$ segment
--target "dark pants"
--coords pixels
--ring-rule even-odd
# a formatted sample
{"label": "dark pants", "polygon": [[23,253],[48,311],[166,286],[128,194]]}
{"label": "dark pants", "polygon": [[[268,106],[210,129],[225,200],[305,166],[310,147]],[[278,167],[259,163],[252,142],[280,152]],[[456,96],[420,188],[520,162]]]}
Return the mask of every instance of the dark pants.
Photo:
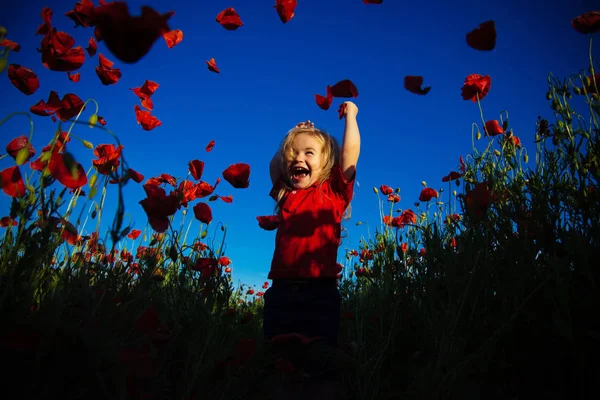
{"label": "dark pants", "polygon": [[326,381],[335,380],[335,355],[337,347],[340,322],[340,296],[335,279],[299,279],[297,280],[274,280],[272,287],[267,290],[264,295],[264,335],[267,340],[282,334],[291,333],[299,333],[309,338],[322,337],[322,339],[311,344],[311,348],[298,342],[274,346],[273,351],[291,362],[296,367],[301,369],[316,381]]}

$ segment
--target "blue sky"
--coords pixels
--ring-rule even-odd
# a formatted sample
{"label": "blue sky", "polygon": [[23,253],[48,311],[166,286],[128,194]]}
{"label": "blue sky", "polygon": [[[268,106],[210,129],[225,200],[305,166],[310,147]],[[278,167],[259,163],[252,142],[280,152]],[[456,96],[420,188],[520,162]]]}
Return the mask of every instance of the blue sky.
{"label": "blue sky", "polygon": [[[149,178],[166,172],[183,180],[189,160],[200,159],[206,163],[203,179],[212,184],[231,163],[243,162],[251,165],[250,188],[236,189],[222,181],[216,193],[234,198],[233,204],[211,202],[214,218],[210,231],[211,236],[220,221],[228,226],[226,254],[232,259],[234,283],[261,284],[267,278],[276,234],[259,229],[255,216],[272,214],[274,204],[270,196],[268,164],[285,133],[298,122],[309,119],[341,140],[343,122],[337,119],[337,107],[343,99],[336,99],[328,111],[318,109],[313,94],[325,94],[325,86],[349,78],[358,86],[359,123],[362,141],[351,220],[344,224],[349,231],[340,248],[340,259],[346,248],[356,248],[360,238],[379,225],[378,200],[371,188],[383,184],[401,188],[399,208],[409,208],[417,200],[423,180],[436,189],[442,186],[441,177],[457,167],[459,156],[471,153],[471,123],[482,125],[477,104],[461,99],[461,87],[467,74],[491,75],[491,90],[482,103],[485,119],[497,119],[501,110],[508,110],[511,128],[532,154],[536,116],[551,116],[545,96],[549,71],[562,78],[587,67],[589,38],[571,29],[570,19],[593,9],[590,1],[532,2],[490,2],[478,1],[398,2],[387,0],[381,5],[366,5],[360,0],[299,0],[294,19],[283,25],[272,6],[276,1],[236,0],[201,2],[179,1],[128,1],[131,13],[137,16],[141,5],[148,5],[160,12],[175,11],[169,27],[184,30],[183,42],[169,50],[161,37],[149,53],[136,64],[126,64],[113,57],[101,41],[97,48],[124,73],[117,85],[103,86],[95,73],[99,55],[86,59],[79,84],[68,80],[66,73],[47,71],[37,50],[42,36],[34,36],[44,5],[54,10],[53,25],[74,36],[77,45],[85,47],[94,30],[74,26],[64,13],[73,8],[75,1],[32,1],[4,10],[1,24],[9,30],[6,37],[21,44],[21,52],[10,54],[9,61],[32,69],[38,74],[41,86],[36,93],[27,97],[11,85],[5,72],[0,78],[0,118],[16,111],[24,111],[54,90],[61,96],[72,91],[84,100],[94,98],[100,105],[99,111],[122,142],[129,165]],[[143,131],[135,119],[134,106],[140,102],[129,88],[141,86],[147,78],[161,84],[153,96],[154,113],[164,124],[150,132]],[[475,51],[466,45],[465,34],[489,19],[494,20],[498,34],[496,49],[490,52]],[[135,228],[144,229],[147,218],[138,202],[145,197],[142,186],[132,182],[125,188],[126,210]],[[56,127],[49,118],[34,116],[35,128],[33,143],[38,153],[50,139]],[[217,14],[227,7],[235,7],[245,25],[235,31],[227,31],[214,21]],[[27,121],[19,116],[0,127],[3,148],[13,137],[29,132]],[[424,85],[433,87],[427,96],[412,95],[402,87],[405,75],[424,75]],[[96,145],[112,141],[104,131],[79,126],[72,132]],[[73,141],[69,149],[87,170],[91,165],[92,151]],[[222,74],[209,72],[204,61],[214,57]],[[0,193],[0,207],[7,215],[10,198]],[[105,210],[110,216],[116,194],[113,187]],[[213,138],[217,144],[209,154],[204,147]],[[0,168],[11,166],[11,159],[3,159]],[[356,227],[358,221],[369,222]]]}

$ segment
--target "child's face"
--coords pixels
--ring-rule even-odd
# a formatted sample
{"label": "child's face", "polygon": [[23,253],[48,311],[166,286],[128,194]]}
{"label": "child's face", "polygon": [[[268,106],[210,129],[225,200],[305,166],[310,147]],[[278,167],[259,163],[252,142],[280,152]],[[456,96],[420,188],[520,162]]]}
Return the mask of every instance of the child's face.
{"label": "child's face", "polygon": [[305,133],[301,133],[295,137],[292,143],[293,157],[287,161],[287,172],[291,186],[297,189],[302,189],[308,187],[317,181],[321,174],[323,169],[322,150],[322,146],[314,136]]}

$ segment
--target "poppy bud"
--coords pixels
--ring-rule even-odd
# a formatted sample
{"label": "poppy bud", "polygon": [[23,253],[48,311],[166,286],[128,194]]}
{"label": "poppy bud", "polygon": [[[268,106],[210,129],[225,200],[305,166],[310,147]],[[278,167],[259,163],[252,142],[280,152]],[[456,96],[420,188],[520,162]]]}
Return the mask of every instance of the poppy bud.
{"label": "poppy bud", "polygon": [[459,187],[460,185],[460,179],[456,179],[458,180],[455,180],[456,186]]}
{"label": "poppy bud", "polygon": [[205,231],[202,231],[201,236],[202,239],[206,238],[207,234],[208,234],[207,230],[203,230]]}
{"label": "poppy bud", "polygon": [[476,134],[476,139],[479,140],[481,139],[481,132],[478,131],[477,136]]}
{"label": "poppy bud", "polygon": [[580,95],[581,93],[581,89],[579,87],[575,87],[574,86],[573,91],[576,95]]}
{"label": "poppy bud", "polygon": [[439,188],[438,192],[439,191],[441,194],[444,190],[444,188]]}
{"label": "poppy bud", "polygon": [[15,158],[16,164],[17,165],[21,165],[25,163],[29,157],[29,151],[28,147],[24,147],[20,149],[19,150]]}
{"label": "poppy bud", "polygon": [[547,92],[546,97],[547,100],[551,100],[552,98],[552,94],[551,92]]}
{"label": "poppy bud", "polygon": [[87,148],[89,149],[93,149],[94,147],[92,143],[86,140],[82,140],[82,144]]}
{"label": "poppy bud", "polygon": [[88,184],[90,187],[94,187],[97,179],[97,174],[93,174],[89,179]]}
{"label": "poppy bud", "polygon": [[494,154],[497,156],[501,156],[501,152],[499,150],[495,149],[494,150]]}
{"label": "poppy bud", "polygon": [[358,226],[362,225],[362,222],[360,221],[359,220],[356,224],[356,226]]}
{"label": "poppy bud", "polygon": [[422,181],[421,183],[423,187],[426,187],[427,185],[425,181]]}
{"label": "poppy bud", "polygon": [[565,126],[563,121],[562,120],[558,120],[557,122],[557,126],[561,129],[564,129]]}
{"label": "poppy bud", "polygon": [[507,119],[503,121],[502,126],[502,128],[505,132],[508,128],[508,119]]}
{"label": "poppy bud", "polygon": [[88,121],[89,123],[89,127],[92,128],[98,123],[98,118],[97,114],[93,114],[89,119]]}
{"label": "poppy bud", "polygon": [[590,86],[591,85],[591,81],[589,77],[587,75],[584,79],[584,82],[586,86]]}
{"label": "poppy bud", "polygon": [[458,195],[457,194],[456,190],[454,190],[453,193],[454,196]]}
{"label": "poppy bud", "polygon": [[528,163],[529,158],[527,154],[525,154],[524,157],[524,162],[527,163]]}
{"label": "poppy bud", "polygon": [[375,194],[378,194],[379,192],[377,188],[375,187],[374,186],[373,190]]}
{"label": "poppy bud", "polygon": [[395,191],[396,193],[400,193],[400,188],[396,188]]}
{"label": "poppy bud", "polygon": [[437,212],[434,212],[434,218],[437,218]]}
{"label": "poppy bud", "polygon": [[88,199],[92,199],[96,195],[97,191],[97,186],[95,186],[91,188],[89,193],[88,195]]}

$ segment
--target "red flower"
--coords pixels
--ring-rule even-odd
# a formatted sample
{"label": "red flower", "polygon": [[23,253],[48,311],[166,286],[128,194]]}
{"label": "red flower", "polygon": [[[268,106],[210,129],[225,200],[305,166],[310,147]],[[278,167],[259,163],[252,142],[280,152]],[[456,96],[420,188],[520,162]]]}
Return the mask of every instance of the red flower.
{"label": "red flower", "polygon": [[136,239],[140,236],[141,232],[141,230],[134,229],[126,236],[131,239]]}
{"label": "red flower", "polygon": [[476,103],[477,99],[482,100],[488,93],[490,89],[491,81],[490,76],[484,76],[477,74],[470,74],[465,80],[464,84],[462,88],[462,96],[464,100],[471,100]]}
{"label": "red flower", "polygon": [[94,38],[90,38],[88,42],[88,46],[86,49],[90,57],[94,56],[96,54],[97,50],[97,44]]}
{"label": "red flower", "polygon": [[392,203],[395,203],[400,202],[401,199],[399,195],[395,194],[389,194],[387,200]]}
{"label": "red flower", "polygon": [[442,178],[442,182],[447,182],[455,180],[463,176],[463,173],[461,173],[454,171],[452,171],[448,174],[450,175],[445,176]]}
{"label": "red flower", "polygon": [[130,177],[137,183],[139,183],[144,180],[144,176],[138,172],[130,168],[129,168],[127,172]]}
{"label": "red flower", "polygon": [[245,188],[249,187],[250,165],[242,163],[238,163],[229,166],[228,168],[224,170],[222,174],[225,180],[229,182],[234,188]]}
{"label": "red flower", "polygon": [[142,206],[148,217],[151,227],[156,231],[161,233],[165,231],[168,227],[169,222],[168,217],[174,214],[180,208],[180,202],[175,193],[173,192],[167,196],[164,189],[150,184],[145,184],[143,187],[148,197],[139,202]]}
{"label": "red flower", "polygon": [[7,228],[5,227],[13,226],[17,226],[18,224],[18,222],[10,217],[9,216],[5,216],[5,217],[0,218],[0,227]]}
{"label": "red flower", "polygon": [[92,161],[93,166],[97,168],[98,173],[105,175],[115,171],[120,164],[120,160],[123,147],[123,145],[119,145],[116,149],[114,144],[101,144],[96,147],[94,151],[94,155],[99,158]]}
{"label": "red flower", "polygon": [[10,141],[6,148],[7,153],[14,159],[17,160],[17,159],[19,152],[24,151],[23,149],[27,149],[25,153],[25,157],[21,160],[18,160],[21,163],[25,163],[36,154],[36,153],[27,136],[23,135],[18,137],[17,137]]}
{"label": "red flower", "polygon": [[274,216],[257,216],[256,218],[259,224],[259,227],[265,230],[270,231],[277,229],[280,224],[281,220],[280,216],[276,215],[272,215]]}
{"label": "red flower", "polygon": [[422,88],[423,80],[423,76],[405,76],[404,81],[404,88],[410,92],[416,94],[421,95],[425,95],[431,90],[431,86],[426,87]]}
{"label": "red flower", "polygon": [[67,72],[68,79],[75,83],[76,83],[80,81],[80,73],[71,74],[71,72]]}
{"label": "red flower", "polygon": [[87,183],[87,176],[84,169],[73,157],[70,153],[66,153],[52,152],[48,167],[51,175],[67,188],[72,189],[77,189],[83,186]]}
{"label": "red flower", "polygon": [[212,58],[208,61],[205,61],[208,67],[208,70],[216,73],[220,73],[220,71],[216,64],[215,60],[216,59]]}
{"label": "red flower", "polygon": [[466,40],[468,45],[474,49],[482,51],[490,51],[494,49],[496,44],[496,35],[497,37],[494,20],[490,20],[482,23],[476,28],[472,31],[466,34]]}
{"label": "red flower", "polygon": [[0,47],[6,47],[10,49],[11,51],[15,52],[19,52],[20,50],[20,45],[10,40],[6,39],[2,39],[0,42]]}
{"label": "red flower", "polygon": [[183,37],[183,31],[181,30],[171,30],[167,32],[164,32],[162,35],[168,47],[168,48],[172,48],[177,45],[182,41]]}
{"label": "red flower", "polygon": [[333,97],[344,98],[358,97],[358,90],[356,86],[350,80],[346,79],[341,81],[337,83],[331,87],[331,93]]}
{"label": "red flower", "polygon": [[75,24],[75,28],[79,26],[86,27],[92,27],[93,25],[94,5],[91,0],[81,0],[76,3],[74,9],[67,12],[65,16],[69,17]]}
{"label": "red flower", "polygon": [[61,102],[57,92],[51,91],[48,98],[48,102],[41,100],[29,109],[34,114],[41,116],[48,116],[53,114],[61,108]]}
{"label": "red flower", "polygon": [[198,258],[195,264],[191,267],[192,271],[201,272],[204,279],[207,279],[211,277],[215,274],[217,265],[217,260],[213,258]]}
{"label": "red flower", "polygon": [[200,202],[193,207],[193,210],[195,218],[201,222],[209,225],[213,218],[211,209],[209,205],[205,203]]}
{"label": "red flower", "polygon": [[196,159],[189,162],[189,170],[195,180],[200,180],[202,176],[204,168],[204,162]]}
{"label": "red flower", "polygon": [[483,215],[491,203],[491,192],[488,188],[487,183],[484,182],[480,183],[476,183],[473,188],[467,191],[466,195],[459,195],[464,201],[464,207],[467,213],[475,220],[479,220]]}
{"label": "red flower", "polygon": [[82,47],[74,47],[75,41],[72,36],[65,32],[59,31],[57,33],[56,28],[52,28],[51,22],[52,12],[50,8],[44,8],[42,15],[44,22],[38,29],[37,34],[44,34],[39,50],[42,54],[42,62],[45,67],[53,71],[65,72],[77,70],[82,66],[85,60],[85,53]]}
{"label": "red flower", "polygon": [[206,147],[206,151],[208,152],[212,151],[212,148],[213,150],[215,144],[215,140],[211,140]]}
{"label": "red flower", "polygon": [[389,195],[393,193],[393,189],[391,187],[382,184],[380,187],[380,189],[381,193],[385,195]]}
{"label": "red flower", "polygon": [[582,34],[591,34],[600,32],[600,11],[590,11],[578,16],[571,20],[571,26],[578,32]]}
{"label": "red flower", "polygon": [[93,20],[97,32],[113,55],[125,63],[132,63],[136,62],[149,52],[155,41],[165,33],[171,31],[166,21],[174,14],[171,12],[161,15],[153,9],[147,6],[141,6],[141,15],[135,18],[130,15],[127,3],[123,2],[111,2],[96,7]]}
{"label": "red flower", "polygon": [[243,24],[237,12],[231,6],[218,14],[215,21],[222,25],[225,29],[230,30],[235,30],[244,25]]}
{"label": "red flower", "polygon": [[419,198],[420,201],[427,202],[434,198],[438,198],[438,192],[435,190],[431,188],[424,188],[421,192]]}
{"label": "red flower", "polygon": [[332,92],[331,91],[331,87],[328,85],[326,88],[326,96],[318,95],[320,94],[315,94],[315,99],[318,106],[323,110],[327,110],[330,108],[333,98]]}
{"label": "red flower", "polygon": [[504,134],[504,131],[500,125],[498,120],[490,120],[486,122],[485,123],[485,130],[486,136],[495,136],[499,135]]}
{"label": "red flower", "polygon": [[8,68],[8,76],[12,84],[20,91],[26,95],[30,95],[36,92],[40,85],[39,80],[37,76],[31,69],[15,64],[11,64]]}
{"label": "red flower", "polygon": [[231,261],[229,257],[223,256],[219,258],[218,263],[219,264],[226,267],[230,265],[231,263]]}
{"label": "red flower", "polygon": [[162,125],[162,122],[156,117],[151,115],[149,111],[140,110],[142,109],[137,105],[133,108],[135,109],[136,117],[137,122],[142,126],[143,130],[150,131],[157,127]]}
{"label": "red flower", "polygon": [[7,195],[11,197],[21,197],[25,195],[25,187],[20,170],[18,166],[13,166],[5,169],[0,172],[0,186]]}
{"label": "red flower", "polygon": [[62,121],[66,121],[74,117],[82,111],[84,107],[84,102],[76,95],[71,93],[67,93],[63,98],[60,103],[60,108],[56,112],[56,116]]}
{"label": "red flower", "polygon": [[276,0],[276,4],[274,7],[282,22],[285,23],[289,22],[294,16],[294,11],[297,5],[297,0]]}
{"label": "red flower", "polygon": [[112,68],[114,63],[105,58],[101,52],[99,55],[99,65],[95,67],[95,70],[102,83],[106,85],[116,84],[122,75],[120,69],[116,68]]}

